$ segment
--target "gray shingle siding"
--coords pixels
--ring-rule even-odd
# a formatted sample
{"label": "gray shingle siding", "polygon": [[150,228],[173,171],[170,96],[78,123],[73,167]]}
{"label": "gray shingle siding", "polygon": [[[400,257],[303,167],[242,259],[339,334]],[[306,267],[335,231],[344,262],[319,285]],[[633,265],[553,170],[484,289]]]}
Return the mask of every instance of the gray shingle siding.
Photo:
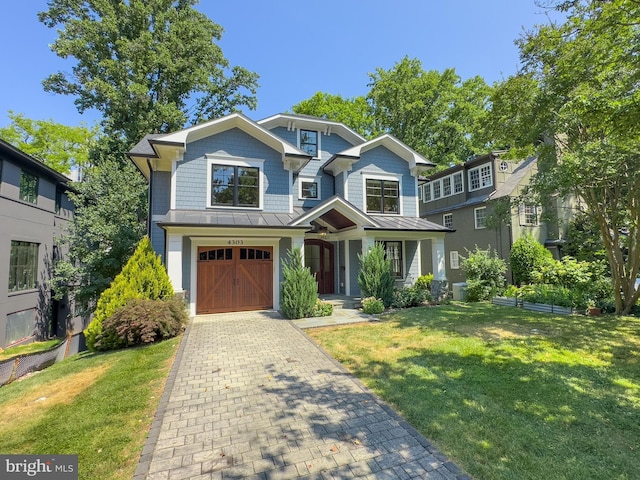
{"label": "gray shingle siding", "polygon": [[176,175],[176,209],[201,210],[207,208],[207,166],[208,162],[205,155],[209,154],[254,159],[264,159],[263,181],[264,201],[263,210],[273,212],[285,212],[289,210],[289,174],[283,167],[281,154],[262,143],[239,129],[232,129],[213,136],[189,143],[184,159],[178,163]]}

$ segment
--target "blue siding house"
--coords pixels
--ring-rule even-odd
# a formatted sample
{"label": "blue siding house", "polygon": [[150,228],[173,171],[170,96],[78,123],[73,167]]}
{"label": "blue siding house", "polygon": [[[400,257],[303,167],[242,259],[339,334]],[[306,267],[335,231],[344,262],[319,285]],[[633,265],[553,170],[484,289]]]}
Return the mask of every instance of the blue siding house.
{"label": "blue siding house", "polygon": [[[420,274],[433,272],[436,279],[445,279],[444,238],[449,229],[419,217],[418,178],[432,163],[388,134],[368,141],[343,124],[309,116],[278,114],[256,122],[238,112],[175,133],[145,136],[128,154],[149,183],[151,242],[165,263],[175,290],[187,295],[192,314],[264,309],[278,309],[282,261],[293,246],[303,249],[305,262],[316,276],[319,293],[358,296],[358,254],[367,251],[376,241],[384,244],[398,285],[411,285]],[[430,247],[430,259],[420,258],[428,252]]]}

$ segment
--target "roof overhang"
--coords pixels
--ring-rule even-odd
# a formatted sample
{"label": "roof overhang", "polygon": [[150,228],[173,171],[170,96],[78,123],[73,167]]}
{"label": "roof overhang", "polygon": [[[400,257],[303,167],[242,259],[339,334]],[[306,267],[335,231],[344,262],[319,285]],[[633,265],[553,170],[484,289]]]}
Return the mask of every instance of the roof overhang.
{"label": "roof overhang", "polygon": [[257,123],[265,128],[270,129],[277,127],[286,127],[289,131],[293,131],[299,128],[318,131],[326,135],[334,133],[338,135],[353,145],[364,142],[365,138],[342,123],[315,117],[301,115],[287,114],[277,114],[258,121]]}
{"label": "roof overhang", "polygon": [[306,224],[319,219],[324,222],[333,226],[337,229],[358,226],[369,226],[376,227],[379,225],[373,219],[357,208],[339,196],[334,196],[311,209],[293,221],[288,225],[293,226]]}
{"label": "roof overhang", "polygon": [[417,152],[389,134],[386,134],[338,153],[324,166],[325,171],[329,172],[335,176],[340,173],[351,170],[353,164],[367,151],[381,146],[386,148],[393,153],[407,162],[412,176],[418,177],[420,169],[434,167],[435,165]]}
{"label": "roof overhang", "polygon": [[284,168],[296,172],[300,171],[311,159],[311,155],[307,154],[240,113],[235,113],[172,133],[164,135],[156,135],[145,137],[151,149],[137,147],[128,155],[148,180],[150,173],[150,165],[153,170],[171,171],[171,163],[182,157],[187,148],[187,144],[231,129],[238,128],[281,154]]}

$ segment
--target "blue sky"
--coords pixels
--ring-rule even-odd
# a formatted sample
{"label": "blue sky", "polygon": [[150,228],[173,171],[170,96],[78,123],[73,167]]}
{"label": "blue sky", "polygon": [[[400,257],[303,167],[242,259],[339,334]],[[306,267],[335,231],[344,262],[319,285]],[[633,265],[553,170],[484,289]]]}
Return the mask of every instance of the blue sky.
{"label": "blue sky", "polygon": [[[547,22],[546,12],[535,5],[534,0],[325,0],[321,2],[304,2],[288,0],[202,0],[197,8],[226,29],[219,45],[232,65],[239,65],[259,73],[258,110],[243,112],[256,120],[291,109],[293,105],[319,91],[350,97],[368,93],[369,74],[378,67],[388,69],[405,56],[421,60],[424,70],[452,68],[464,79],[480,74],[489,83],[501,80],[516,72],[519,62],[514,40],[533,25]],[[96,112],[77,113],[72,97],[48,94],[42,89],[41,82],[48,75],[60,70],[70,72],[74,61],[59,59],[49,48],[56,36],[55,30],[49,29],[38,21],[37,12],[47,9],[46,0],[6,1],[2,8],[5,21],[0,32],[0,43],[3,47],[4,72],[0,77],[0,127],[9,124],[8,111],[12,110],[33,119],[46,119],[69,125],[92,124],[100,118]]]}

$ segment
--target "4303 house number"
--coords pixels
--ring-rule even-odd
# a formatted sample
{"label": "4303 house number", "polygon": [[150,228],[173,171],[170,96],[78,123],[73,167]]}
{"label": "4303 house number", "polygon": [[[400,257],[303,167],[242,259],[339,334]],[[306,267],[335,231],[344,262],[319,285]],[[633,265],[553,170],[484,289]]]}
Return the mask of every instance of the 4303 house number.
{"label": "4303 house number", "polygon": [[239,239],[231,239],[227,241],[228,246],[229,245],[236,246],[242,245],[244,244],[243,240]]}

